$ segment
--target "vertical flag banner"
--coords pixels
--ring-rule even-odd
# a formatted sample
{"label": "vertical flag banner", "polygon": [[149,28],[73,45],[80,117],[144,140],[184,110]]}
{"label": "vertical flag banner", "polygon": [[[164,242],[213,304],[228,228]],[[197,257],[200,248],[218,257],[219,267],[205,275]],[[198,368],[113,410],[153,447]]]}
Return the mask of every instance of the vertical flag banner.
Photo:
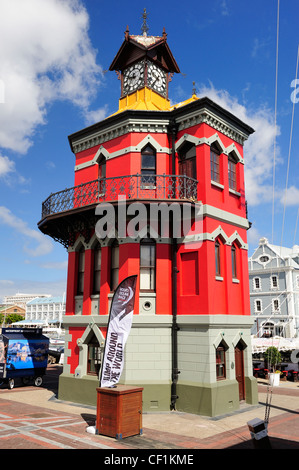
{"label": "vertical flag banner", "polygon": [[111,303],[109,320],[102,367],[100,383],[100,387],[111,387],[117,384],[120,378],[123,369],[124,361],[124,348],[131,328],[133,317],[135,295],[136,287],[137,275],[133,275],[128,277],[120,283],[115,292]]}

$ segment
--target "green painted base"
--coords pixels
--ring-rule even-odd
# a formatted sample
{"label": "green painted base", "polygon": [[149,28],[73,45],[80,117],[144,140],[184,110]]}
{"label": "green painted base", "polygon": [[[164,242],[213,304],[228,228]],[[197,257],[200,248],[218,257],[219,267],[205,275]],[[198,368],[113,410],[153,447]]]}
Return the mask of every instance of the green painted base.
{"label": "green painted base", "polygon": [[96,388],[99,387],[99,381],[97,377],[90,376],[81,378],[75,378],[73,375],[64,373],[59,376],[58,400],[68,401],[79,404],[96,406],[97,399],[97,395]]}
{"label": "green painted base", "polygon": [[[239,398],[238,383],[234,380],[226,380],[211,384],[177,384],[177,392],[178,398],[176,404],[177,411],[212,417],[232,412],[238,410],[240,406]],[[73,375],[62,373],[59,379],[58,399],[85,405],[96,406],[97,395],[96,389],[99,385],[99,380],[95,377],[86,376],[82,378],[75,378]],[[153,412],[170,411],[171,395],[171,383],[155,384],[145,384],[139,383],[138,386],[143,387],[143,412]],[[256,379],[245,377],[246,403],[254,405],[258,403],[257,386]]]}
{"label": "green painted base", "polygon": [[[229,413],[240,409],[239,391],[239,387],[236,380],[224,380],[211,384],[177,384],[177,394],[179,397],[176,403],[176,409],[179,411],[206,416],[213,417]],[[257,384],[256,379],[251,380],[251,378],[246,377],[245,382],[246,398],[245,402],[249,404],[253,405],[258,403]]]}

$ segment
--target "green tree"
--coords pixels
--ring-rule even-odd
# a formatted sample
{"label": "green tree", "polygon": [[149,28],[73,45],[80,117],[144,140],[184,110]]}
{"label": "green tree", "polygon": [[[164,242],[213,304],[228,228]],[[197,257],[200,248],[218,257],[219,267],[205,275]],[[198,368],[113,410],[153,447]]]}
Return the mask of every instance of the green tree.
{"label": "green tree", "polygon": [[268,347],[264,354],[264,358],[268,365],[272,367],[272,371],[274,371],[276,365],[281,362],[281,355],[279,351],[275,346],[270,346],[272,347]]}
{"label": "green tree", "polygon": [[19,314],[13,313],[6,315],[6,324],[9,324],[23,320],[23,316]]}

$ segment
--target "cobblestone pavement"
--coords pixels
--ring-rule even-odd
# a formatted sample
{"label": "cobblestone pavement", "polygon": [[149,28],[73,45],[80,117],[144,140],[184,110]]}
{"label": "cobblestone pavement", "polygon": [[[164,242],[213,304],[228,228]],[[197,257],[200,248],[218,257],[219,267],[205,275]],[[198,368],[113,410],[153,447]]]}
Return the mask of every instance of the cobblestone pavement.
{"label": "cobblestone pavement", "polygon": [[[87,428],[95,424],[96,408],[94,407],[62,402],[56,399],[58,380],[61,366],[53,365],[48,368],[42,387],[17,385],[11,391],[5,385],[0,388],[0,449],[95,449],[102,449],[106,456],[116,452],[137,449],[148,450],[195,451],[199,449],[255,449],[254,443],[250,436],[247,422],[254,418],[264,419],[267,387],[265,382],[259,380],[259,405],[255,406],[242,405],[239,411],[221,417],[211,418],[177,412],[143,413],[143,434],[120,440],[104,436],[94,435],[87,432]],[[299,449],[299,383],[286,382],[273,389],[268,434],[272,449]]]}

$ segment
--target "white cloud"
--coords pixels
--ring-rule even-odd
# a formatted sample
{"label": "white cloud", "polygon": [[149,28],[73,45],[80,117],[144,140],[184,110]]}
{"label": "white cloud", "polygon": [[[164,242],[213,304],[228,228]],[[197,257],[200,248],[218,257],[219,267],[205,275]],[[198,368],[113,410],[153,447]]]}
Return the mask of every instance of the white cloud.
{"label": "white cloud", "polygon": [[0,285],[3,286],[7,286],[14,285],[14,282],[10,280],[0,280]]}
{"label": "white cloud", "polygon": [[[245,171],[246,197],[249,205],[257,205],[263,202],[270,202],[272,199],[272,183],[273,167],[275,128],[273,113],[264,106],[258,108],[250,109],[239,103],[235,97],[230,96],[228,92],[224,90],[216,90],[211,83],[209,87],[202,86],[198,95],[206,96],[236,116],[255,130],[254,134],[250,135],[244,146]],[[276,144],[276,163],[280,162],[279,153],[279,148]],[[281,132],[277,126],[277,136]]]}
{"label": "white cloud", "polygon": [[298,206],[299,204],[299,189],[294,186],[290,186],[286,191],[285,190],[281,196],[280,201],[281,203],[286,205],[287,206],[291,206],[293,205]]}
{"label": "white cloud", "polygon": [[255,226],[253,226],[248,230],[247,235],[248,244],[253,248],[256,247],[261,237],[261,236],[258,230]]}
{"label": "white cloud", "polygon": [[60,262],[49,262],[42,265],[41,267],[45,269],[46,269],[65,270],[66,272],[68,265],[68,261],[64,261]]}
{"label": "white cloud", "polygon": [[54,296],[63,296],[66,291],[66,279],[60,279],[53,281],[45,280],[47,281],[38,281],[30,279],[14,279],[12,280],[8,280],[0,281],[0,302],[4,302],[4,297],[14,295],[18,292],[26,293],[31,294],[48,294]]}
{"label": "white cloud", "polygon": [[[24,247],[24,251],[30,255],[35,257],[45,255],[52,251],[53,247],[52,241],[39,231],[29,228],[26,222],[12,214],[10,210],[3,206],[0,206],[0,219],[1,223],[10,227],[20,234],[24,237],[26,241]],[[28,242],[34,241],[37,245],[35,248],[28,247]]]}
{"label": "white cloud", "polygon": [[263,39],[255,38],[253,48],[251,54],[252,58],[256,58],[262,50],[264,54],[262,55],[266,55],[268,54],[267,49],[270,43],[270,40],[268,39]]}
{"label": "white cloud", "polygon": [[89,20],[88,15],[80,0],[0,0],[0,44],[6,45],[0,49],[0,80],[4,85],[4,99],[0,106],[0,146],[22,153],[26,153],[32,142],[37,127],[46,123],[47,106],[55,100],[69,100],[79,107],[87,114],[91,99],[94,95],[102,77],[102,69],[96,62],[96,52],[91,45],[88,35]]}
{"label": "white cloud", "polygon": [[221,7],[221,12],[222,16],[229,16],[229,11],[227,3],[227,0],[221,0],[220,9]]}
{"label": "white cloud", "polygon": [[7,175],[7,174],[15,171],[15,163],[8,158],[8,157],[0,155],[0,176],[1,178]]}
{"label": "white cloud", "polygon": [[93,124],[102,120],[106,117],[108,109],[108,106],[104,106],[104,107],[97,110],[91,111],[85,111],[85,116],[86,124],[89,125]]}

